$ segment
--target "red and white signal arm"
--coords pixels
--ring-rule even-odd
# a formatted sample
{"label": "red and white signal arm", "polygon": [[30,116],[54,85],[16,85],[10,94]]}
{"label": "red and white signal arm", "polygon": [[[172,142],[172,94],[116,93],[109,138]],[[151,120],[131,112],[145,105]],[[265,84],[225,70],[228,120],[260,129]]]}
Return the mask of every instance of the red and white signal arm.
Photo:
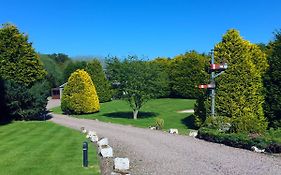
{"label": "red and white signal arm", "polygon": [[198,86],[200,90],[201,89],[207,89],[207,85],[206,84],[204,85],[200,85]]}
{"label": "red and white signal arm", "polygon": [[211,70],[223,70],[227,69],[227,63],[222,63],[224,64],[211,64],[210,67]]}
{"label": "red and white signal arm", "polygon": [[214,89],[215,88],[215,84],[202,84],[204,85],[199,85],[198,88],[201,89]]}

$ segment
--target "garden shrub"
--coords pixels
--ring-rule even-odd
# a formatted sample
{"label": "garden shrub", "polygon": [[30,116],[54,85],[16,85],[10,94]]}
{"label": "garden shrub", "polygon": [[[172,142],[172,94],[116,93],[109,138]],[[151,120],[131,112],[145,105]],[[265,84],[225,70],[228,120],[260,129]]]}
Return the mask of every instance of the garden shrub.
{"label": "garden shrub", "polygon": [[162,130],[164,127],[164,119],[160,118],[156,117],[158,118],[155,118],[155,126],[157,130]]}
{"label": "garden shrub", "polygon": [[203,125],[203,126],[208,128],[215,129],[223,131],[229,131],[229,130],[231,126],[231,122],[230,118],[222,116],[218,116],[214,117],[209,116],[205,121]]}
{"label": "garden shrub", "polygon": [[10,81],[5,81],[4,92],[6,108],[6,113],[11,119],[24,120],[39,120],[43,119],[46,112],[47,99],[49,90],[48,87],[49,87],[47,83],[45,82],[38,82],[34,85],[31,87],[26,86],[22,84],[17,83],[13,81],[9,80]]}
{"label": "garden shrub", "polygon": [[[241,133],[227,133],[220,131],[216,129],[212,129],[204,127],[201,127],[198,131],[198,138],[213,142],[220,143],[230,146],[240,148],[248,149],[250,150],[252,146],[255,146],[261,149],[265,149],[267,152],[272,153],[281,153],[281,138],[280,136],[281,130],[279,130],[269,131],[263,134],[255,134],[255,135],[239,132]],[[275,139],[278,138],[280,139]]]}
{"label": "garden shrub", "polygon": [[100,108],[99,101],[96,91],[95,87],[89,75],[86,71],[78,69],[73,73],[71,75],[68,80],[67,84],[64,88],[63,94],[62,97],[62,103],[61,105],[62,111],[68,114],[76,114],[91,113],[98,112]]}

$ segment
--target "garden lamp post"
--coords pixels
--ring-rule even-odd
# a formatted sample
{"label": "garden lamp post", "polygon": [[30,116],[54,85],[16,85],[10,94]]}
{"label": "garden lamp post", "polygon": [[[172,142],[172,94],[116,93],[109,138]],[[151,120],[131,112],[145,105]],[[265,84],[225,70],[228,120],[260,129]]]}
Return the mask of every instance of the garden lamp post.
{"label": "garden lamp post", "polygon": [[[197,86],[201,89],[208,89],[210,90],[211,104],[211,116],[214,117],[215,115],[215,86],[216,88],[215,82],[215,78],[222,74],[227,68],[227,64],[225,63],[219,64],[215,64],[214,61],[214,52],[212,49],[211,54],[211,60],[210,69],[211,75],[210,80],[210,84],[205,84]],[[215,73],[218,72],[217,74]]]}

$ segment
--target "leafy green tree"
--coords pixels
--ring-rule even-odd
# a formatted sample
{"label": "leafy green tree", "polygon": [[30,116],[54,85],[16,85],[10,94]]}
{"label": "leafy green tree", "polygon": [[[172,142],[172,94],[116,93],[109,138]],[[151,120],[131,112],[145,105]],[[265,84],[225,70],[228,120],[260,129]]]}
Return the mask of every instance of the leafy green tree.
{"label": "leafy green tree", "polygon": [[61,53],[57,53],[59,54],[53,53],[55,54],[49,54],[48,57],[49,57],[54,60],[54,61],[60,65],[60,67],[64,68],[64,67],[66,64],[67,63],[71,61],[71,60],[68,55]]}
{"label": "leafy green tree", "polygon": [[163,80],[163,78],[168,78],[163,76],[161,69],[158,65],[149,63],[144,61],[138,60],[138,58],[134,56],[129,56],[125,60],[121,61],[117,58],[112,58],[107,61],[107,72],[112,83],[116,84],[117,87],[120,93],[122,98],[128,102],[130,106],[133,110],[133,118],[137,119],[139,111],[144,104],[149,100],[153,98],[159,97],[161,95],[161,91]]}
{"label": "leafy green tree", "polygon": [[28,37],[19,31],[16,26],[9,24],[4,24],[0,31],[0,77],[7,80],[12,80],[18,83],[26,85],[31,85],[38,80],[42,79],[46,74],[46,72],[43,67],[39,59],[38,55],[32,47],[32,43],[28,42]]}
{"label": "leafy green tree", "polygon": [[188,52],[183,55],[176,56],[171,62],[170,69],[170,77],[172,92],[172,96],[178,97],[191,98],[197,98],[199,95],[198,85],[207,81],[209,77],[207,71],[206,73],[206,68],[208,65],[209,57],[206,55],[197,53],[196,51],[192,51]]}
{"label": "leafy green tree", "polygon": [[273,127],[278,128],[276,127],[281,127],[281,68],[281,32],[277,32],[275,35],[275,40],[269,44],[268,55],[269,68],[264,78],[266,90],[266,96],[265,101],[266,99],[265,108],[265,113],[270,123],[270,126]]}
{"label": "leafy green tree", "polygon": [[99,60],[94,59],[94,60],[87,62],[86,69],[87,73],[88,72],[96,87],[97,92],[100,102],[107,102],[111,100],[112,94],[111,87],[102,68],[101,64]]}
{"label": "leafy green tree", "polygon": [[96,91],[95,87],[89,75],[86,71],[78,69],[73,73],[71,75],[68,80],[67,84],[64,88],[63,94],[62,97],[61,107],[64,112],[70,114],[76,114],[91,113],[98,112],[100,108],[99,101]]}
{"label": "leafy green tree", "polygon": [[69,62],[65,68],[63,73],[64,81],[67,81],[71,74],[77,70],[78,69],[86,69],[87,63],[86,61],[73,61]]}
{"label": "leafy green tree", "polygon": [[48,81],[50,88],[54,88],[59,86],[64,83],[63,78],[63,71],[56,61],[48,56],[49,55],[44,55],[40,54],[40,59],[42,62],[45,69],[47,70],[48,74],[47,73],[46,78]]}
{"label": "leafy green tree", "polygon": [[220,76],[216,80],[217,88],[216,105],[217,115],[229,117],[232,119],[232,131],[237,132],[263,132],[267,127],[267,122],[264,116],[263,107],[264,99],[263,90],[264,92],[262,78],[268,66],[266,55],[260,50],[258,46],[245,40],[240,36],[238,31],[233,29],[228,31],[223,37],[222,41],[215,46],[215,59],[217,63],[227,62],[229,68]]}
{"label": "leafy green tree", "polygon": [[161,80],[164,82],[160,83],[163,85],[161,89],[160,96],[161,97],[169,97],[171,93],[171,87],[169,73],[170,75],[170,67],[171,59],[167,58],[161,58],[159,57],[151,61],[151,64],[157,64],[161,70],[162,73],[164,77],[168,77]]}

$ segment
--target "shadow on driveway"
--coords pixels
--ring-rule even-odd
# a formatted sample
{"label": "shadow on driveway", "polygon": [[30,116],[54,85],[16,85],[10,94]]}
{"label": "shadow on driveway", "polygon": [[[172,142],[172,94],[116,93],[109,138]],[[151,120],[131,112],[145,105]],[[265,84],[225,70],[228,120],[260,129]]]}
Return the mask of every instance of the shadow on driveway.
{"label": "shadow on driveway", "polygon": [[[112,118],[120,118],[133,119],[133,113],[131,112],[114,112],[110,113],[105,113],[104,116]],[[152,112],[140,112],[138,113],[138,117],[139,119],[144,118],[148,118],[155,117],[159,114]]]}

